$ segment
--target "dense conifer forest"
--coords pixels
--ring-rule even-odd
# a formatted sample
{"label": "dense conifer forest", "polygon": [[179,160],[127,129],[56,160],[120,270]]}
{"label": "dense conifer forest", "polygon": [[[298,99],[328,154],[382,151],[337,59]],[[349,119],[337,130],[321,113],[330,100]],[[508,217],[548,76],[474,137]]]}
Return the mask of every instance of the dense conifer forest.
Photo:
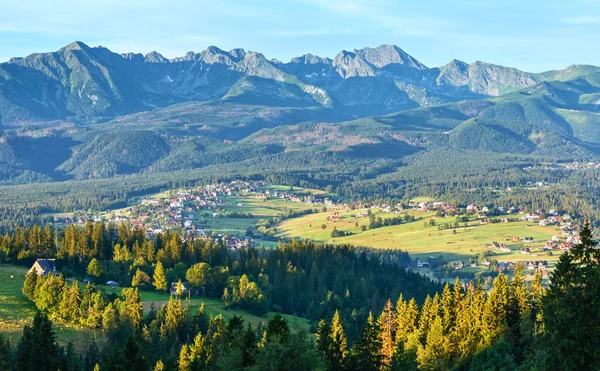
{"label": "dense conifer forest", "polygon": [[[231,255],[223,246],[199,241],[186,241],[174,233],[146,241],[144,234],[97,224],[83,229],[69,228],[56,239],[50,228],[21,229],[2,239],[3,261],[21,264],[32,254],[56,257],[65,274],[27,275],[23,292],[38,307],[38,313],[16,344],[0,337],[0,366],[7,370],[198,370],[212,369],[285,370],[514,370],[595,369],[600,366],[600,356],[594,344],[600,330],[595,315],[599,290],[600,253],[587,225],[581,232],[581,243],[560,258],[548,287],[543,287],[539,271],[532,281],[526,281],[520,265],[511,277],[500,274],[487,292],[477,282],[446,284],[443,288],[419,275],[404,271],[402,253],[360,251],[349,246],[334,247],[305,242],[294,242],[270,251],[250,250]],[[292,331],[284,318],[277,315],[255,328],[236,316],[226,321],[221,317],[208,315],[203,306],[191,309],[179,287],[165,306],[143,313],[140,290],[166,291],[167,282],[184,277],[196,288],[205,287],[211,296],[220,296],[230,305],[244,306],[258,312],[274,308],[283,313],[295,313],[313,320],[315,335]],[[61,347],[56,344],[52,321],[76,323],[95,331],[95,339],[80,353],[71,344]],[[111,277],[131,280],[131,287],[123,288],[120,294],[106,295],[91,282],[82,289],[76,280],[67,281],[67,276],[77,277],[83,274],[96,279]]]}

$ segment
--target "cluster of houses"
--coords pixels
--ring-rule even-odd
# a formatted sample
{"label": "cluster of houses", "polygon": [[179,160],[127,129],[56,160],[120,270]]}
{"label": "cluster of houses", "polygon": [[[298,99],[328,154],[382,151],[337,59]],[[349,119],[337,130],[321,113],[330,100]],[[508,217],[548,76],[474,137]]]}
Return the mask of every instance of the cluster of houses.
{"label": "cluster of houses", "polygon": [[[542,274],[542,278],[548,278],[548,262],[544,260],[538,261],[529,261],[507,262],[498,262],[498,267],[496,268],[498,272],[511,272],[516,269],[517,265],[521,265],[525,269],[531,271],[540,270]],[[485,264],[489,265],[489,262]]]}
{"label": "cluster of houses", "polygon": [[176,230],[182,232],[182,237],[193,238],[211,238],[226,244],[229,249],[235,249],[254,245],[253,241],[249,236],[227,235],[219,234],[215,236],[205,232],[209,224],[208,219],[214,219],[223,217],[223,206],[230,203],[226,198],[230,196],[242,196],[263,199],[277,199],[314,205],[335,205],[334,201],[321,195],[305,194],[269,189],[265,189],[266,183],[262,181],[232,181],[227,183],[211,184],[201,187],[185,190],[181,190],[173,194],[159,198],[144,198],[136,205],[121,209],[90,214],[80,210],[75,212],[73,216],[59,215],[54,218],[55,222],[83,225],[89,222],[96,223],[102,222],[111,223],[128,223],[132,229],[143,229],[149,238],[169,230]]}
{"label": "cluster of houses", "polygon": [[577,161],[575,161],[571,163],[567,165],[566,164],[566,169],[571,170],[575,170],[594,169],[600,169],[600,162],[593,162],[581,163]]}

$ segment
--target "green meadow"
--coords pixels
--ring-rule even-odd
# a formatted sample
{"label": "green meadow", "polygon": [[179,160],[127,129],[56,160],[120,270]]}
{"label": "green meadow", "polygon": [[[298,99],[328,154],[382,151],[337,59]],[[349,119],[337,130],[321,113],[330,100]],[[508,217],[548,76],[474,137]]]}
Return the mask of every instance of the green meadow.
{"label": "green meadow", "polygon": [[[0,267],[0,332],[7,336],[16,344],[22,333],[23,327],[32,321],[36,309],[34,303],[28,300],[21,292],[23,285],[27,268],[17,266],[2,264]],[[70,341],[79,346],[85,346],[94,334],[89,330],[75,326],[60,324],[56,323],[55,328],[58,342],[63,345]]]}
{"label": "green meadow", "polygon": [[[15,345],[22,334],[23,327],[32,321],[36,309],[34,303],[28,300],[21,292],[23,285],[27,268],[3,264],[0,267],[0,332],[12,340]],[[236,315],[240,316],[255,327],[260,322],[265,323],[276,313],[270,312],[263,316],[259,316],[245,310],[226,308],[220,299],[200,298],[192,297],[189,301],[185,300],[192,312],[196,312],[203,302],[206,312],[214,316],[221,315],[227,320]],[[88,328],[55,322],[54,326],[59,344],[64,345],[71,341],[78,348],[83,348],[96,336],[102,336],[100,332],[96,333]],[[157,309],[169,301],[170,294],[147,291],[141,291],[144,311],[147,315],[153,303]],[[292,331],[310,331],[310,322],[305,319],[290,315],[282,315],[288,322]],[[109,294],[114,291],[119,293],[120,289],[113,289],[104,285],[97,286]]]}
{"label": "green meadow", "polygon": [[[542,247],[552,236],[561,234],[556,227],[542,227],[538,225],[524,222],[492,223],[483,224],[478,220],[470,220],[465,228],[465,223],[461,223],[455,234],[453,229],[439,230],[437,226],[449,223],[454,223],[455,219],[438,217],[434,213],[410,212],[418,219],[413,222],[368,230],[370,221],[368,217],[359,218],[358,214],[363,210],[339,210],[341,219],[337,221],[328,220],[336,209],[326,211],[286,220],[277,227],[281,237],[295,237],[311,239],[316,241],[339,244],[345,243],[376,248],[407,250],[412,258],[426,259],[430,256],[442,255],[447,261],[468,259],[477,255],[495,241],[506,245],[513,251],[509,252],[493,250],[498,261],[542,260],[557,260],[560,253],[555,251],[552,257],[546,255],[535,258],[535,253],[523,255],[518,251],[524,247]],[[529,244],[513,241],[513,236],[519,236],[521,240],[525,237],[533,237],[537,242]],[[331,233],[334,227],[351,235],[332,239]],[[374,213],[377,217],[387,218],[399,215],[386,213]],[[424,226],[431,219],[435,220],[435,226]],[[362,226],[367,228],[364,232]]]}

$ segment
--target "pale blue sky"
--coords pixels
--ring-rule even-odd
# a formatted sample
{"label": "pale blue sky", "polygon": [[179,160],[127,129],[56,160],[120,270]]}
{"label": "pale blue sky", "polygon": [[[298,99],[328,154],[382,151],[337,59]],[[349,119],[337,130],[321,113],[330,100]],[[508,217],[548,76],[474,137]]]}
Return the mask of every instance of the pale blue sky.
{"label": "pale blue sky", "polygon": [[442,65],[455,58],[469,62],[478,60],[516,67],[532,72],[565,67],[570,64],[600,64],[600,51],[598,39],[600,32],[600,0],[450,0],[442,1],[420,0],[221,0],[217,1],[197,0],[182,1],[148,0],[24,0],[0,0],[0,61],[34,52],[54,51],[74,40],[80,40],[92,46],[101,45],[117,52],[147,52],[155,50],[168,57],[180,56],[191,50],[198,52],[213,44],[227,50],[236,47],[263,52],[267,57],[287,61],[292,57],[310,52],[322,56],[334,57],[339,51],[383,44],[396,44],[429,67]]}

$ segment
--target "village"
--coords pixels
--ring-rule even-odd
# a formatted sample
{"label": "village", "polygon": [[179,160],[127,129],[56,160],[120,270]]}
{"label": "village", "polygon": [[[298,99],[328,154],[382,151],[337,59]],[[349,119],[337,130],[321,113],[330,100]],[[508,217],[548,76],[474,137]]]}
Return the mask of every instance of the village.
{"label": "village", "polygon": [[[553,262],[562,251],[570,250],[579,240],[579,226],[568,213],[560,215],[556,210],[538,210],[528,213],[521,207],[512,206],[491,208],[474,204],[459,206],[449,203],[427,199],[394,203],[360,201],[350,202],[329,194],[299,188],[272,186],[263,181],[233,181],[210,185],[147,196],[137,199],[135,204],[121,209],[92,212],[76,211],[71,216],[63,215],[54,216],[57,223],[84,225],[89,222],[126,223],[133,229],[143,229],[149,238],[169,230],[180,231],[184,237],[191,238],[211,239],[224,244],[231,250],[257,246],[268,241],[261,241],[260,235],[254,232],[259,221],[284,215],[292,210],[307,211],[326,215],[327,221],[338,224],[344,221],[365,224],[371,218],[382,217],[382,227],[393,225],[389,220],[396,218],[405,223],[401,217],[411,214],[413,219],[437,219],[437,229],[455,229],[460,226],[481,226],[489,224],[518,223],[543,227],[551,237],[546,239],[535,238],[528,235],[516,235],[499,240],[493,240],[479,246],[490,251],[490,255],[510,254],[522,258],[506,260],[492,256],[488,259],[449,260],[444,263],[458,271],[468,268],[491,270],[499,272],[512,272],[518,263],[530,270],[540,269],[546,278]],[[413,253],[407,248],[413,258],[412,268],[417,269],[429,269],[429,260],[438,256],[425,257]],[[350,236],[343,238],[351,243],[361,244]],[[555,255],[548,259],[540,259],[539,255]],[[278,234],[277,239],[285,239],[289,236]],[[299,238],[313,238],[299,234]]]}

